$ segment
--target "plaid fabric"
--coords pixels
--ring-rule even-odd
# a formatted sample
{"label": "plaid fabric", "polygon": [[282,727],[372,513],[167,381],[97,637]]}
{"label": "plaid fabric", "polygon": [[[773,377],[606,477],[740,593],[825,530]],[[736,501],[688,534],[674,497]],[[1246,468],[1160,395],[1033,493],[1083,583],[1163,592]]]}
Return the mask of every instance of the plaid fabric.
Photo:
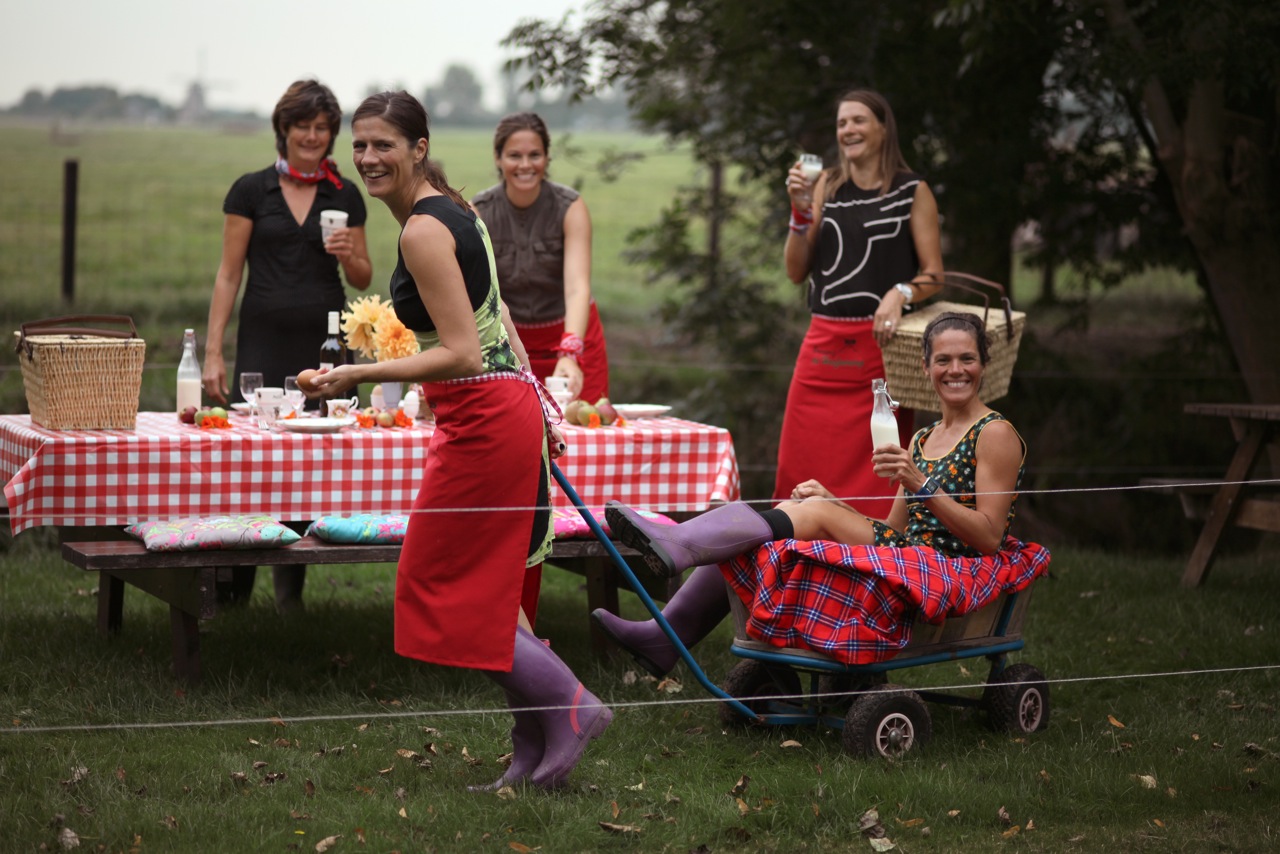
{"label": "plaid fabric", "polygon": [[914,619],[935,623],[976,610],[1003,593],[1022,589],[1047,570],[1051,554],[1042,546],[1007,538],[998,554],[976,558],[947,556],[927,547],[848,546],[828,541],[784,540],[764,545],[752,554],[740,556],[720,566],[723,573],[749,612],[747,636],[779,647],[811,649],[847,664],[867,664],[891,658],[908,643]]}

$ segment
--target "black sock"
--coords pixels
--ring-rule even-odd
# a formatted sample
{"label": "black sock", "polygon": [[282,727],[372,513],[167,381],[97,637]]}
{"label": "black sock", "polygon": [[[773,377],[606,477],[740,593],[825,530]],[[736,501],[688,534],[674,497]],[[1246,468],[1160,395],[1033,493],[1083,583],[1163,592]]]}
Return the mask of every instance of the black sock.
{"label": "black sock", "polygon": [[794,538],[794,526],[788,515],[780,509],[773,508],[758,512],[768,525],[773,535],[773,541]]}

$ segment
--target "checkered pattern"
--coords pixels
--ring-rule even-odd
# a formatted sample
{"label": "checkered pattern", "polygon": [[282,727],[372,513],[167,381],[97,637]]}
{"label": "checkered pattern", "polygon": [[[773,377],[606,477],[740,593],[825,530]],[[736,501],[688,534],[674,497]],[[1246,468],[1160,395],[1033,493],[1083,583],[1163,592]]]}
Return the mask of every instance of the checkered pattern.
{"label": "checkered pattern", "polygon": [[[306,521],[325,515],[408,513],[423,471],[432,425],[409,429],[347,430],[334,434],[269,433],[248,427],[244,419],[233,417],[233,429],[204,431],[179,423],[173,414],[139,412],[135,431],[53,431],[33,426],[28,415],[0,416],[0,470],[14,534],[35,526],[110,526],[143,520],[239,513],[264,513],[284,521]],[[634,421],[627,428],[563,428],[570,450],[558,464],[589,506],[614,498],[663,512],[706,508],[710,502],[737,498],[739,483],[732,441],[726,430],[673,418]],[[568,500],[556,492],[555,505],[568,507]]]}
{"label": "checkered pattern", "polygon": [[1048,569],[1051,554],[1042,546],[1007,538],[998,554],[978,558],[950,557],[928,547],[847,546],[833,542],[785,540],[767,544],[753,553],[735,558],[720,568],[748,609],[747,636],[778,646],[815,650],[847,664],[867,664],[891,658],[908,643],[914,618],[933,623],[979,609],[1003,593],[1023,589]]}

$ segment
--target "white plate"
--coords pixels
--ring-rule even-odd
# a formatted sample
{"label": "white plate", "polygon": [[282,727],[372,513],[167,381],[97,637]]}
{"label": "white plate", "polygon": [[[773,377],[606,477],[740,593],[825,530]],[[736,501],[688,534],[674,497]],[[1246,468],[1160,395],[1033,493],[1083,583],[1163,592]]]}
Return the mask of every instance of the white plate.
{"label": "white plate", "polygon": [[251,411],[251,404],[247,402],[238,402],[231,404],[231,408],[237,412],[248,413]]}
{"label": "white plate", "polygon": [[658,405],[634,403],[630,404],[614,404],[614,409],[619,415],[628,420],[657,417],[667,414],[673,407],[666,405]]}
{"label": "white plate", "polygon": [[350,426],[356,423],[356,419],[352,417],[341,418],[313,417],[314,418],[280,419],[275,423],[292,432],[307,433],[334,433],[345,427]]}

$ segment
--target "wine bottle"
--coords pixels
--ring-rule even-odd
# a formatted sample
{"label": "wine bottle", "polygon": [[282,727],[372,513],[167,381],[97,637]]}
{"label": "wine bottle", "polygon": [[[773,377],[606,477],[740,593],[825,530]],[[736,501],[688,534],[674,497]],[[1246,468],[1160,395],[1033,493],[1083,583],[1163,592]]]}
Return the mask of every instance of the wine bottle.
{"label": "wine bottle", "polygon": [[340,335],[339,318],[339,311],[330,311],[328,315],[328,331],[327,336],[320,349],[319,367],[323,370],[333,369],[337,365],[346,364],[346,352]]}

